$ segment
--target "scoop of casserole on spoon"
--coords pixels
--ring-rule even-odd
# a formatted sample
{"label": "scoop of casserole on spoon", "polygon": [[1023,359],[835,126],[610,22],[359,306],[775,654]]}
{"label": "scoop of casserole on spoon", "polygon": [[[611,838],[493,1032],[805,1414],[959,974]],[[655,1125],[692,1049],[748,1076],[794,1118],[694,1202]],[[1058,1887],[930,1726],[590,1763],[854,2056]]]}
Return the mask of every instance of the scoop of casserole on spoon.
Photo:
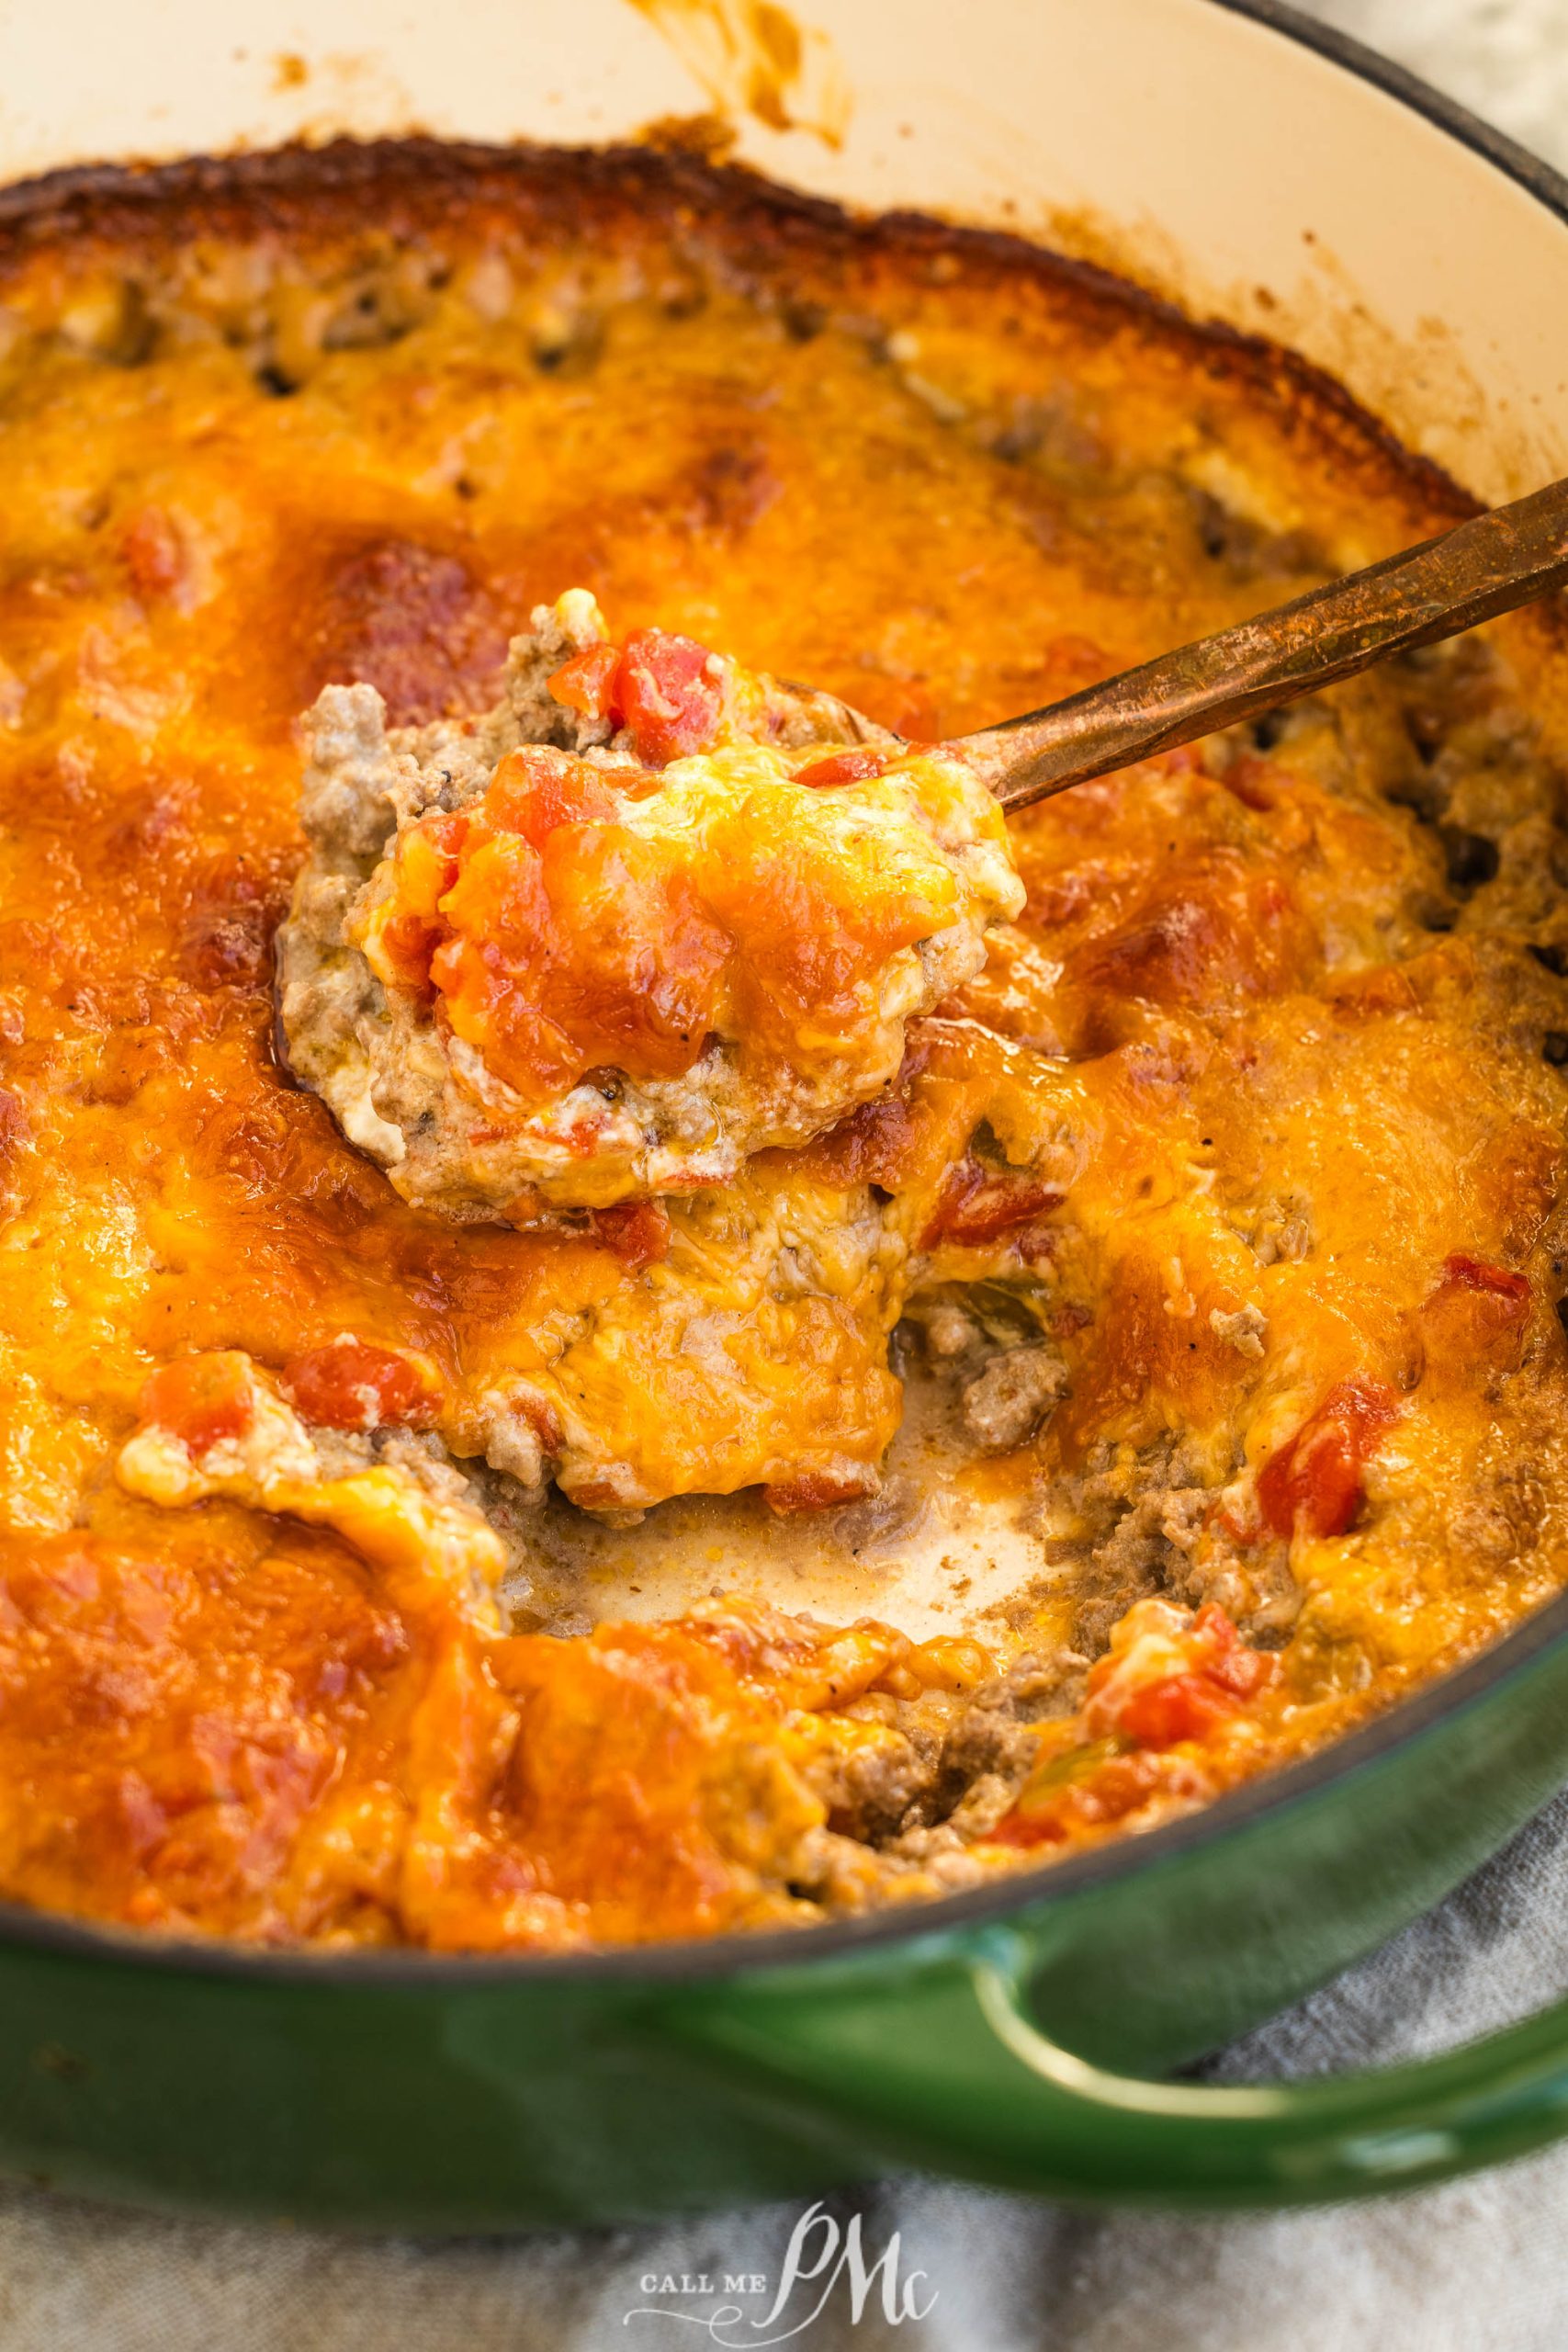
{"label": "scoop of casserole on spoon", "polygon": [[728,1183],[754,1153],[805,1143],[881,1091],[899,1070],[908,1020],[933,1008],[981,968],[986,929],[1023,904],[999,807],[959,751],[904,745],[826,697],[785,689],[683,638],[647,629],[615,646],[591,597],[576,590],[533,614],[531,633],[513,641],[502,703],[482,718],[388,732],[380,698],[369,686],[327,687],[308,717],[303,822],[312,849],[277,941],[278,1009],[289,1064],[407,1199],[450,1216],[528,1225]]}
{"label": "scoop of casserole on spoon", "polygon": [[752,673],[686,639],[649,628],[614,645],[591,596],[570,590],[513,642],[503,702],[483,718],[389,731],[371,687],[327,687],[308,718],[303,822],[312,848],[277,944],[279,1024],[290,1066],[407,1199],[450,1216],[526,1225],[727,1184],[753,1153],[803,1144],[878,1094],[898,1071],[908,1021],[931,1010],[980,968],[987,929],[1023,903],[1000,814],[1198,738],[1536,599],[1568,580],[1568,482],[1561,482],[1280,607],[1028,715],[942,745],[908,745],[835,698]]}

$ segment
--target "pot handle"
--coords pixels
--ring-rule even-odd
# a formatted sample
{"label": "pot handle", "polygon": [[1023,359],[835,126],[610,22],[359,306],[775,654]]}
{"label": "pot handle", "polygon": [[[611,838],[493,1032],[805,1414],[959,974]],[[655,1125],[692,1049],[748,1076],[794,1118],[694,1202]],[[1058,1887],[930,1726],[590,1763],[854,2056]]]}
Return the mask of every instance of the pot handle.
{"label": "pot handle", "polygon": [[1319,2202],[1407,2188],[1524,2153],[1568,2132],[1568,1999],[1513,2026],[1436,2057],[1340,2077],[1233,2087],[1117,2075],[1072,2054],[1049,2038],[1029,2015],[1030,1953],[1024,1940],[1001,1932],[913,1968],[858,1970],[829,1984],[816,1973],[737,1980],[660,2008],[660,2036],[672,2032],[687,2056],[715,2061],[726,2082],[840,2151],[1073,2200],[1215,2208]]}

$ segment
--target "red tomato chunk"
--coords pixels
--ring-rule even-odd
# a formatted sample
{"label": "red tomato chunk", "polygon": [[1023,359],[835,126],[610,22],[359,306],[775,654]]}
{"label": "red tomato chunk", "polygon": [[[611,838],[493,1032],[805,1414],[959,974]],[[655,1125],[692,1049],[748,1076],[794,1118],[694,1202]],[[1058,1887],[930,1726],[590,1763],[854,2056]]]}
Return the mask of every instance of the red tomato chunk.
{"label": "red tomato chunk", "polygon": [[795,782],[815,788],[826,788],[873,779],[884,774],[893,754],[867,748],[859,748],[830,753],[796,772]]}
{"label": "red tomato chunk", "polygon": [[627,1203],[597,1211],[593,1216],[594,1231],[630,1272],[638,1272],[668,1256],[672,1230],[669,1216],[656,1201]]}
{"label": "red tomato chunk", "polygon": [[141,1398],[141,1419],[170,1431],[197,1457],[221,1441],[242,1437],[250,1428],[254,1416],[248,1372],[244,1361],[227,1354],[209,1354],[180,1359],[165,1365],[147,1382]]}
{"label": "red tomato chunk", "polygon": [[971,1154],[954,1169],[921,1243],[928,1250],[942,1239],[963,1246],[982,1246],[1061,1205],[1063,1194],[1034,1178],[991,1170]]}
{"label": "red tomato chunk", "polygon": [[709,673],[710,652],[693,639],[654,629],[636,630],[626,641],[616,675],[615,693],[638,757],[652,765],[661,765],[703,748],[712,739],[723,699],[719,681]]}
{"label": "red tomato chunk", "polygon": [[618,726],[622,716],[615,698],[615,684],[620,659],[619,649],[607,642],[594,645],[575,655],[552,674],[547,683],[549,695],[558,703],[596,720],[607,718]]}
{"label": "red tomato chunk", "polygon": [[1517,1272],[1496,1267],[1462,1253],[1453,1253],[1445,1260],[1443,1287],[1482,1293],[1525,1305],[1530,1297],[1530,1287],[1528,1278]]}
{"label": "red tomato chunk", "polygon": [[438,1397],[431,1372],[412,1356],[350,1340],[313,1349],[294,1359],[284,1370],[283,1383],[303,1419],[344,1430],[363,1431],[388,1425],[428,1427],[435,1418]]}
{"label": "red tomato chunk", "polygon": [[629,729],[636,756],[649,765],[660,766],[710,745],[724,705],[720,666],[707,648],[682,635],[648,628],[632,632],[621,649],[608,643],[592,646],[573,657],[551,676],[547,686],[553,699],[594,719]]}
{"label": "red tomato chunk", "polygon": [[1258,1477],[1258,1498],[1266,1523],[1286,1538],[1299,1531],[1322,1538],[1344,1533],[1351,1527],[1365,1498],[1361,1473],[1399,1416],[1393,1393],[1382,1382],[1357,1377],[1336,1384],[1314,1412],[1270,1458]]}

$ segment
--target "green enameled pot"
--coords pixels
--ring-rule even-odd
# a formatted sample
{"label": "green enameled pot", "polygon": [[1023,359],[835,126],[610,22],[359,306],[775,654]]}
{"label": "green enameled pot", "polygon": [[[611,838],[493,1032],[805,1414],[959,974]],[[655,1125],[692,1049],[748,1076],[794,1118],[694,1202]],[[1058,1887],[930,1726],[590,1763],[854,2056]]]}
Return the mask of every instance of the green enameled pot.
{"label": "green enameled pot", "polygon": [[[808,1933],[557,1961],[294,1956],[143,1942],[17,1912],[0,1916],[0,2163],[13,2173],[111,2198],[287,2215],[315,2222],[466,2232],[594,2222],[795,2193],[908,2165],[1071,2199],[1205,2206],[1311,2201],[1413,2185],[1536,2146],[1568,2128],[1568,2004],[1449,2055],[1378,2075],[1242,2089],[1169,2081],[1169,2073],[1320,1983],[1452,1889],[1568,1777],[1568,1599],[1448,1681],[1324,1756],[1156,1834],[925,1909]],[[1031,223],[1157,225],[1152,269],[1243,326],[1267,320],[1487,497],[1568,471],[1568,189],[1427,93],[1272,6],[1185,0],[900,0],[896,44],[885,0],[822,0],[812,8],[856,106],[840,147],[748,122],[741,152],[774,175],[861,202],[910,202]],[[151,0],[61,0],[52,9],[0,11],[1,164],[20,172],[105,154],[257,143],[321,121],[321,93],[245,65],[297,47],[298,18],[273,0],[161,0],[150,41]],[[679,58],[623,0],[473,0],[461,11],[316,0],[311,36],[324,57],[372,51],[378,74],[352,80],[351,130],[426,127],[472,137],[607,137],[701,102]]]}

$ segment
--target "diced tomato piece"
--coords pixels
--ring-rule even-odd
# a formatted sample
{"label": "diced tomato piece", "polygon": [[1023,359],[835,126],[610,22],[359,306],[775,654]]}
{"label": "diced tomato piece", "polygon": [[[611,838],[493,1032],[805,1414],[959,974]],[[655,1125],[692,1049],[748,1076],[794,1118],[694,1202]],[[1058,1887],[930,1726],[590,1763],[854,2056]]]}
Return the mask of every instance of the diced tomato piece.
{"label": "diced tomato piece", "polygon": [[1229,1614],[1214,1603],[1207,1604],[1187,1623],[1170,1604],[1151,1600],[1136,1606],[1112,1633],[1110,1652],[1089,1671],[1084,1716],[1087,1728],[1143,1747],[1161,1749],[1184,1742],[1201,1741],[1273,1679],[1278,1670],[1276,1659],[1247,1647]]}
{"label": "diced tomato piece", "polygon": [[252,1379],[247,1361],[236,1352],[220,1351],[175,1360],[161,1368],[146,1384],[140,1401],[142,1419],[164,1429],[179,1440],[193,1456],[199,1456],[220,1442],[243,1436],[254,1422]]}
{"label": "diced tomato piece", "polygon": [[575,1157],[584,1159],[592,1157],[598,1149],[604,1125],[602,1115],[575,1121],[572,1125],[562,1132],[560,1139],[566,1149]]}
{"label": "diced tomato piece", "polygon": [[1065,1842],[1068,1830],[1060,1807],[1026,1813],[1015,1807],[991,1831],[987,1842],[1017,1849],[1029,1850],[1039,1847]]}
{"label": "diced tomato piece", "polygon": [[1034,1177],[990,1170],[970,1154],[953,1169],[921,1243],[929,1249],[947,1239],[962,1246],[981,1246],[1061,1205],[1063,1193]]}
{"label": "diced tomato piece", "polygon": [[620,650],[607,641],[588,647],[563,664],[547,681],[547,690],[554,700],[595,720],[607,719],[619,726],[622,716],[615,695],[615,684],[620,660]]}
{"label": "diced tomato piece", "polygon": [[1528,1278],[1517,1272],[1494,1266],[1463,1253],[1452,1253],[1445,1261],[1443,1286],[1485,1294],[1524,1305],[1530,1297],[1530,1287]]}
{"label": "diced tomato piece", "polygon": [[837,1507],[863,1498],[877,1488],[876,1473],[869,1468],[863,1472],[836,1476],[825,1473],[804,1473],[793,1479],[765,1487],[764,1498],[768,1509],[778,1516],[792,1516]]}
{"label": "diced tomato piece", "polygon": [[1315,1536],[1336,1536],[1349,1530],[1365,1498],[1360,1473],[1399,1416],[1392,1390],[1379,1381],[1356,1378],[1337,1383],[1297,1431],[1269,1458],[1258,1478],[1258,1498],[1265,1521],[1276,1532],[1288,1537],[1299,1530]]}
{"label": "diced tomato piece", "polygon": [[1528,1277],[1462,1253],[1452,1253],[1446,1259],[1442,1281],[1421,1306],[1420,1320],[1427,1369],[1438,1378],[1471,1384],[1518,1366],[1530,1312],[1531,1290]]}
{"label": "diced tomato piece", "polygon": [[1249,1697],[1274,1677],[1278,1662],[1269,1655],[1247,1647],[1234,1621],[1215,1603],[1208,1603],[1197,1613],[1192,1629],[1193,1638],[1201,1645],[1201,1671],[1238,1698]]}
{"label": "diced tomato piece", "polygon": [[723,704],[720,679],[709,671],[714,659],[706,648],[685,637],[650,628],[633,632],[626,640],[616,670],[614,691],[639,758],[655,766],[703,749],[713,738]]}
{"label": "diced tomato piece", "polygon": [[797,771],[795,779],[796,783],[817,788],[827,788],[871,779],[882,775],[896,755],[890,752],[863,747],[831,753]]}
{"label": "diced tomato piece", "polygon": [[619,1204],[594,1212],[593,1220],[596,1235],[631,1272],[638,1272],[668,1255],[672,1229],[669,1215],[654,1201]]}
{"label": "diced tomato piece", "polygon": [[519,834],[539,851],[551,832],[567,824],[612,822],[618,813],[615,792],[602,775],[586,763],[547,747],[527,747],[510,753],[500,764],[480,803],[485,820],[499,831]]}
{"label": "diced tomato piece", "polygon": [[417,995],[425,996],[431,992],[431,962],[446,934],[440,926],[416,913],[401,912],[390,916],[381,928],[378,944],[395,983]]}
{"label": "diced tomato piece", "polygon": [[1207,1673],[1194,1672],[1172,1677],[1133,1692],[1119,1712],[1121,1734],[1140,1747],[1161,1748],[1183,1740],[1201,1740],[1213,1727],[1235,1712],[1236,1701]]}
{"label": "diced tomato piece", "polygon": [[1202,1760],[1165,1752],[1207,1740],[1279,1675],[1279,1660],[1247,1646],[1234,1622],[1213,1600],[1193,1618],[1167,1601],[1139,1601],[1112,1633],[1112,1645],[1089,1676],[1089,1697],[1077,1726],[1059,1726],[1069,1739],[1079,1733],[1077,1745],[1051,1750],[1051,1730],[1042,1739],[1043,1756],[993,1837],[1006,1847],[1044,1847],[1115,1822],[1163,1788],[1193,1794],[1207,1790]]}
{"label": "diced tomato piece", "polygon": [[440,1393],[430,1369],[412,1355],[349,1339],[310,1350],[292,1360],[283,1371],[283,1383],[303,1419],[335,1429],[362,1431],[384,1426],[428,1427],[435,1419]]}

